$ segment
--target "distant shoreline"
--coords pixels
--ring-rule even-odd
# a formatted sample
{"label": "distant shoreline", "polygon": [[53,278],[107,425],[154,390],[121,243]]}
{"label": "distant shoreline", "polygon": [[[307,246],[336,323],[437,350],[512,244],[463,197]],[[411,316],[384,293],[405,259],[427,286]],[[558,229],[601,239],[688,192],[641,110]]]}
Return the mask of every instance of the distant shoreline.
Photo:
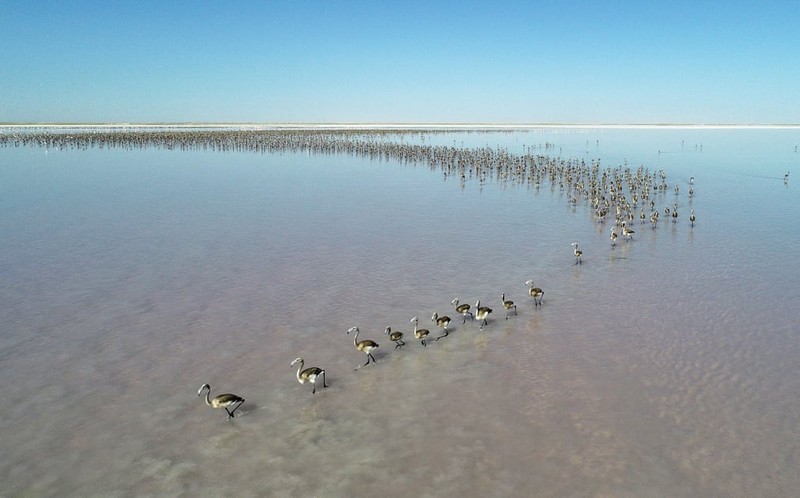
{"label": "distant shoreline", "polygon": [[216,129],[261,130],[419,130],[484,130],[488,131],[552,129],[800,129],[800,124],[704,124],[652,123],[630,124],[596,123],[526,123],[521,124],[505,123],[322,123],[144,123],[51,123],[43,122],[41,123],[0,123],[0,129],[39,128],[68,129],[74,128],[89,129],[132,129],[143,128],[170,129],[193,128]]}

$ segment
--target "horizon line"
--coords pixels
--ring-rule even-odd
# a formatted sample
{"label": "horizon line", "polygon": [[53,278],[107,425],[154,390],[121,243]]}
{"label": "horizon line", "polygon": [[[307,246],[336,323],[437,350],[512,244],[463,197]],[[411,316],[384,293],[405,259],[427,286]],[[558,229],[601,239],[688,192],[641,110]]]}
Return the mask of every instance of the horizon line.
{"label": "horizon line", "polygon": [[352,121],[310,122],[266,122],[244,121],[197,122],[189,121],[161,122],[121,122],[0,122],[2,128],[121,128],[223,128],[238,127],[256,129],[371,129],[393,130],[424,129],[495,129],[499,130],[552,128],[599,129],[692,129],[785,129],[800,128],[800,123],[613,123],[547,122],[514,123],[508,122],[362,122]]}

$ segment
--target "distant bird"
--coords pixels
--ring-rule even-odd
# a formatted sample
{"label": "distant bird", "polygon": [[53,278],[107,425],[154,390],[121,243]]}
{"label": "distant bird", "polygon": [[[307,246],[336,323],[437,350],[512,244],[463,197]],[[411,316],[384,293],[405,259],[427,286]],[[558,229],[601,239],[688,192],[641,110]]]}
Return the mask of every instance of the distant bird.
{"label": "distant bird", "polygon": [[623,224],[622,228],[622,232],[623,236],[626,240],[631,240],[635,231],[627,226],[627,225]]}
{"label": "distant bird", "polygon": [[672,215],[672,220],[673,222],[677,222],[679,214],[678,213],[678,207],[676,203],[673,208]]}
{"label": "distant bird", "polygon": [[692,228],[693,227],[696,220],[696,217],[694,213],[694,212],[693,208],[690,213],[689,219],[691,223]]}
{"label": "distant bird", "polygon": [[653,229],[655,229],[657,224],[659,213],[658,211],[653,211],[650,216],[650,221]]}
{"label": "distant bird", "polygon": [[517,313],[516,306],[514,302],[510,300],[506,300],[505,298],[505,294],[503,292],[501,295],[501,301],[504,308],[506,312],[505,318],[508,319],[509,311],[513,309],[515,316]]}
{"label": "distant bird", "polygon": [[392,341],[396,343],[395,349],[405,345],[405,343],[403,340],[403,333],[398,331],[392,331],[390,326],[386,326],[385,332],[389,337]]}
{"label": "distant bird", "polygon": [[463,316],[463,323],[465,323],[467,316],[474,320],[474,316],[470,310],[470,305],[465,303],[466,304],[459,304],[459,298],[455,298],[450,302],[455,308],[456,312],[459,313]]}
{"label": "distant bird", "polygon": [[573,253],[576,259],[575,264],[582,264],[582,252],[578,247],[578,242],[574,242],[570,245],[574,247]]}
{"label": "distant bird", "polygon": [[347,332],[348,336],[351,332],[355,333],[353,341],[355,348],[367,355],[367,362],[355,369],[358,369],[369,364],[370,361],[375,362],[375,358],[373,356],[371,352],[379,347],[377,343],[371,340],[367,339],[358,342],[359,327],[351,327]]}
{"label": "distant bird", "polygon": [[617,238],[618,238],[617,227],[615,226],[611,228],[610,236],[611,244],[612,247],[615,247]]}
{"label": "distant bird", "polygon": [[492,309],[488,307],[480,307],[480,300],[478,300],[475,305],[476,311],[476,318],[481,321],[480,326],[481,331],[484,325],[489,324],[487,319],[490,313],[492,313]]}
{"label": "distant bird", "polygon": [[[227,413],[229,419],[234,418],[234,413],[245,401],[245,399],[237,395],[228,393],[219,395],[213,398],[210,398],[211,388],[208,383],[202,385],[198,392],[198,396],[201,396],[204,390],[207,390],[205,401],[207,405],[213,408],[224,408]],[[227,407],[235,405],[232,411]]]}
{"label": "distant bird", "polygon": [[788,183],[789,173],[788,171],[787,171],[784,176],[784,183]]}
{"label": "distant bird", "polygon": [[444,334],[439,336],[434,340],[438,341],[440,339],[449,335],[447,328],[451,320],[449,316],[438,316],[438,313],[434,312],[431,318],[432,321],[436,323],[437,326],[443,329]]}
{"label": "distant bird", "polygon": [[525,285],[528,286],[528,293],[534,300],[535,305],[541,305],[544,293],[542,289],[537,287],[533,287],[534,282],[532,279],[525,282]]}
{"label": "distant bird", "polygon": [[304,362],[303,358],[299,357],[291,362],[291,367],[299,363],[296,375],[298,382],[302,384],[308,382],[312,384],[312,394],[314,394],[316,389],[316,382],[319,377],[322,377],[324,389],[328,387],[326,383],[326,374],[325,370],[317,367],[311,367],[303,369]]}
{"label": "distant bird", "polygon": [[416,339],[420,340],[422,345],[426,347],[426,343],[425,339],[429,334],[429,329],[418,329],[418,317],[413,317],[410,321],[410,323],[414,323],[414,334]]}

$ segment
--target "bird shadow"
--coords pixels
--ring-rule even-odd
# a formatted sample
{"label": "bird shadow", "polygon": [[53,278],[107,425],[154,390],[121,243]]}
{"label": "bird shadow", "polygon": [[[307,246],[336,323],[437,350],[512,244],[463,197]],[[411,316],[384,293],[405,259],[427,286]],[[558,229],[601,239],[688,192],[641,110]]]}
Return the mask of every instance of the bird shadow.
{"label": "bird shadow", "polygon": [[228,420],[232,421],[236,419],[250,414],[259,411],[263,407],[256,403],[252,403],[246,400],[241,406],[235,413],[233,418]]}

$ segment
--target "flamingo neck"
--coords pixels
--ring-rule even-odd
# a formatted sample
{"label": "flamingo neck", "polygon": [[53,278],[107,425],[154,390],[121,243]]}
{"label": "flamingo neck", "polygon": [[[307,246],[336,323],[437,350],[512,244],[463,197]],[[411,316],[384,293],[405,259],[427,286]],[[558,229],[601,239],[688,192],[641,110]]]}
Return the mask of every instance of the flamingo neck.
{"label": "flamingo neck", "polygon": [[303,367],[304,363],[305,362],[299,362],[298,368],[296,372],[296,376],[299,382],[301,379],[301,371]]}

